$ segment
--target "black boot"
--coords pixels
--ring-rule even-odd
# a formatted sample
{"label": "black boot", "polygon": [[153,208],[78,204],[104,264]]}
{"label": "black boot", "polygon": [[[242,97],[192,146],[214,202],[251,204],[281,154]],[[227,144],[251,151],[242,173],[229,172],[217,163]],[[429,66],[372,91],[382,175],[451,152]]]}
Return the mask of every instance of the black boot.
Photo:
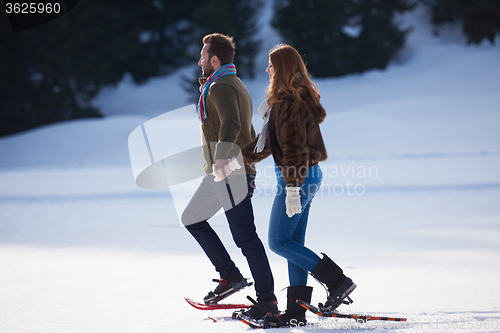
{"label": "black boot", "polygon": [[306,318],[306,309],[296,303],[296,299],[300,299],[305,302],[309,303],[311,302],[312,292],[313,288],[308,286],[291,286],[287,288],[287,306],[286,311],[282,314],[278,316],[274,316],[269,319],[268,327],[273,327],[299,327],[303,326],[307,323]]}
{"label": "black boot", "polygon": [[277,302],[275,298],[274,300],[260,300],[254,303],[254,305],[247,310],[240,312],[235,312],[235,314],[238,314],[250,320],[259,320],[264,319],[265,315],[272,316],[277,316],[278,312]]}
{"label": "black boot", "polygon": [[244,278],[239,271],[233,275],[226,278],[217,279],[213,279],[213,281],[218,283],[218,284],[214,291],[210,291],[204,298],[204,303],[207,305],[216,303],[221,300],[227,297],[244,288],[253,284],[252,282],[248,282],[246,278]]}
{"label": "black boot", "polygon": [[333,311],[340,305],[343,303],[346,297],[350,301],[349,295],[356,287],[352,280],[344,275],[342,269],[325,254],[323,253],[324,257],[313,270],[310,274],[315,278],[326,285],[328,289],[328,294],[327,301],[324,305],[326,311]]}

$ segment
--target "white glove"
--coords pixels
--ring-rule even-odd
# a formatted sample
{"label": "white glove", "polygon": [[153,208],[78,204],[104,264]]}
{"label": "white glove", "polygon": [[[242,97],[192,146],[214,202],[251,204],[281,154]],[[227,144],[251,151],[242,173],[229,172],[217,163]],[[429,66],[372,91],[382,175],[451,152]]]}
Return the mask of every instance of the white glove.
{"label": "white glove", "polygon": [[238,161],[236,157],[233,157],[230,161],[229,159],[228,165],[231,171],[231,172],[241,168],[242,166]]}
{"label": "white glove", "polygon": [[295,216],[293,215],[297,214],[301,213],[301,208],[302,210],[300,199],[300,187],[286,187],[286,191],[287,191],[285,202],[286,206],[286,214],[290,217]]}
{"label": "white glove", "polygon": [[218,182],[225,178],[232,172],[237,169],[239,169],[242,167],[237,160],[236,157],[235,157],[230,160],[226,160],[222,159],[221,160],[217,160],[215,164],[212,166],[213,172],[212,174],[215,176],[214,181]]}

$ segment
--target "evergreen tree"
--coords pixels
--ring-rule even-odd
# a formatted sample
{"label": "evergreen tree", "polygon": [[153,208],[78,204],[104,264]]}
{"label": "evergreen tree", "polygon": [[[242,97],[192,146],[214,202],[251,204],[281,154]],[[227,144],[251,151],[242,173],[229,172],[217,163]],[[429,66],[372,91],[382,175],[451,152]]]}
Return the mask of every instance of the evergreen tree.
{"label": "evergreen tree", "polygon": [[375,68],[384,69],[390,61],[404,45],[406,36],[409,31],[400,30],[394,21],[395,14],[410,10],[414,7],[413,1],[409,0],[275,0],[275,14],[272,23],[286,42],[290,44],[305,56],[309,70],[313,75],[318,77],[339,76],[364,71]]}
{"label": "evergreen tree", "polygon": [[491,44],[495,44],[495,36],[500,33],[500,1],[496,0],[422,0],[423,3],[429,7],[431,14],[431,22],[438,27],[443,23],[461,21],[463,25],[463,31],[467,39],[467,43],[478,44],[485,39],[489,40]]}
{"label": "evergreen tree", "polygon": [[[253,77],[255,73],[254,60],[259,50],[260,45],[260,41],[254,38],[258,31],[256,23],[260,8],[262,7],[262,0],[255,0],[251,1],[241,0],[205,0],[201,4],[197,5],[192,13],[191,21],[197,22],[197,34],[194,41],[194,47],[197,51],[197,60],[202,47],[202,40],[205,35],[216,32],[234,37],[236,45],[236,52],[234,62],[239,77]],[[200,96],[198,79],[201,74],[200,68],[196,68],[192,76],[184,78],[184,89],[190,93],[191,101],[196,102]]]}
{"label": "evergreen tree", "polygon": [[11,32],[5,12],[0,19],[0,90],[0,136],[63,120],[100,116],[99,111],[90,104],[103,86],[116,85],[128,72],[136,83],[142,83],[154,76],[166,75],[184,65],[196,63],[199,57],[202,35],[213,32],[221,32],[233,35],[238,42],[238,69],[240,74],[251,76],[253,72],[253,59],[258,48],[258,42],[254,40],[256,7],[243,1],[217,0],[154,0],[150,2],[142,2],[131,0],[95,0],[81,2],[65,15],[42,25],[16,33]]}
{"label": "evergreen tree", "polygon": [[[71,11],[61,17],[42,25],[13,34],[5,23],[0,28],[0,63],[2,75],[0,86],[3,95],[0,101],[1,114],[0,135],[10,134],[38,126],[59,121],[87,117],[98,117],[100,112],[89,104],[102,87],[118,83],[125,72],[129,72],[136,82],[142,82],[151,76],[157,74],[160,66],[166,59],[157,51],[158,45],[154,39],[148,43],[141,41],[141,34],[156,27],[152,24],[161,16],[161,12],[150,5],[146,6],[131,0],[98,0],[90,2],[81,2]],[[179,62],[174,58],[169,66],[174,66]]]}

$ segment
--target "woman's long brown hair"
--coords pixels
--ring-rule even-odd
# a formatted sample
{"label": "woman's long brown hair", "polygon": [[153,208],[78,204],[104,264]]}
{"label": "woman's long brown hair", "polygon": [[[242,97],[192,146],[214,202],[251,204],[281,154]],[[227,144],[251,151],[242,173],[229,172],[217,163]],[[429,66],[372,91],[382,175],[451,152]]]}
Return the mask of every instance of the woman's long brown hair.
{"label": "woman's long brown hair", "polygon": [[311,81],[310,76],[304,63],[300,55],[292,46],[284,44],[278,44],[270,51],[269,56],[270,60],[275,72],[272,78],[269,86],[267,90],[268,105],[271,107],[282,102],[281,98],[283,93],[291,97],[300,103],[304,102],[304,90],[315,104],[319,104],[320,95],[317,86]]}

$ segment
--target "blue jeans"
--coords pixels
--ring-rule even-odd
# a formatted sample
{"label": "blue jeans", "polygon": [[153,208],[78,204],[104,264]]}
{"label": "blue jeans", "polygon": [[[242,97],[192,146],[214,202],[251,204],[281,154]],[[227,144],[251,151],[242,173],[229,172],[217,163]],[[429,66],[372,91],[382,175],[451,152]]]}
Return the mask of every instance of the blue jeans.
{"label": "blue jeans", "polygon": [[301,213],[293,216],[291,218],[286,215],[286,206],[285,204],[286,192],[282,174],[280,169],[276,166],[275,169],[277,180],[277,192],[272,207],[269,228],[269,247],[275,253],[287,259],[288,263],[289,281],[291,286],[304,286],[307,284],[308,272],[312,271],[321,260],[319,256],[305,246],[305,237],[308,220],[309,210],[313,199],[320,187],[323,176],[319,164],[308,169],[305,181],[301,184],[300,197],[302,209]]}

